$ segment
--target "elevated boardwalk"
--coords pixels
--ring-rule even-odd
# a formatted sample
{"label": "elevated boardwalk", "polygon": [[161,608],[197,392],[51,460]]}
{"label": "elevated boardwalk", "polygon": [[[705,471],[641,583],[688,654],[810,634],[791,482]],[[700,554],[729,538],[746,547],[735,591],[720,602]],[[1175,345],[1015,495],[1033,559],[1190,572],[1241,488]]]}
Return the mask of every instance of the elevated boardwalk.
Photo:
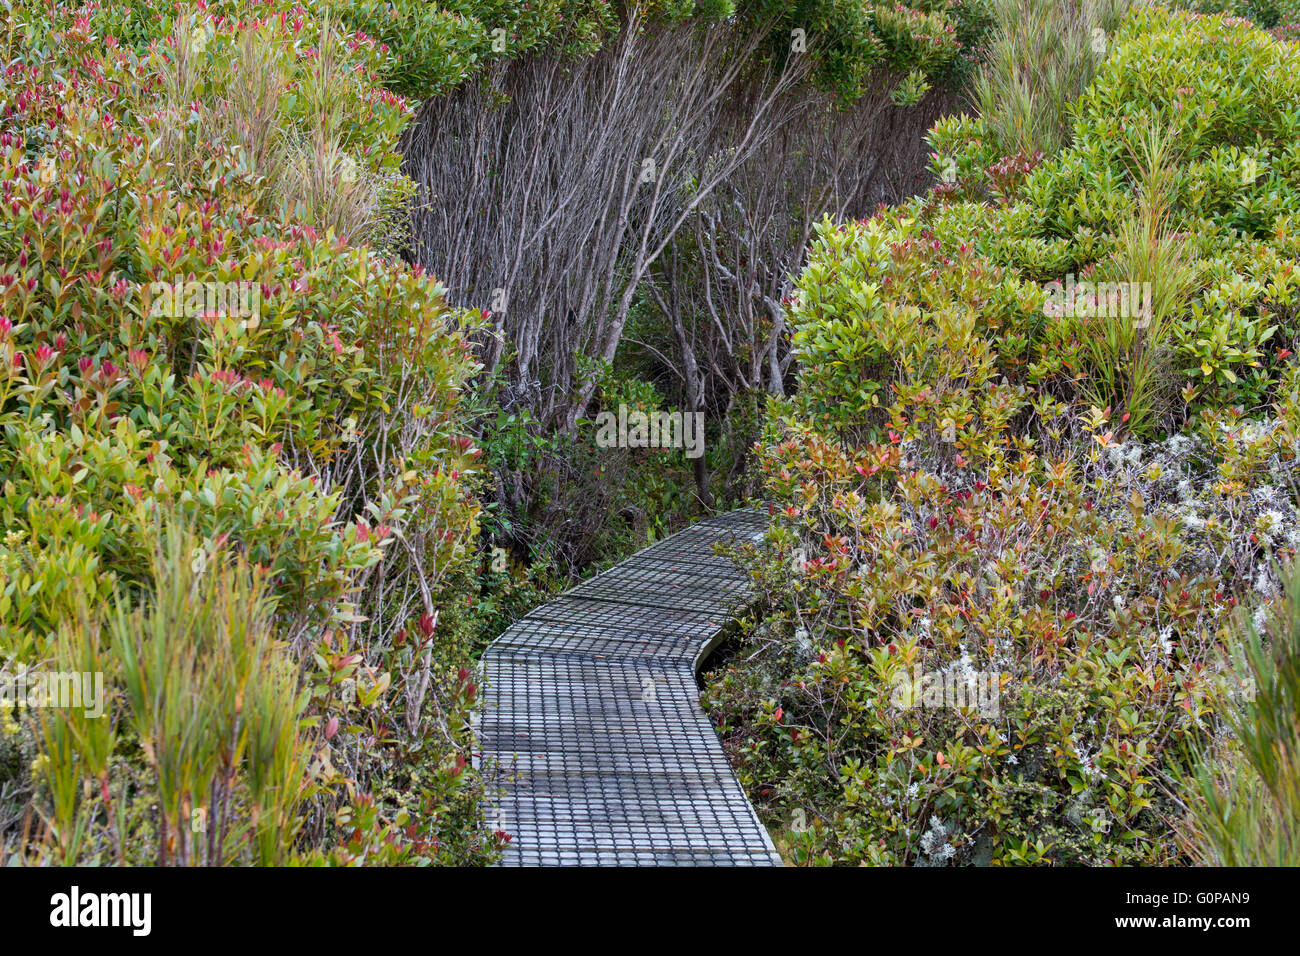
{"label": "elevated boardwalk", "polygon": [[695,669],[746,596],[747,583],[732,563],[712,551],[716,541],[759,540],[766,521],[757,511],[741,511],[705,520],[639,553],[527,615],[502,634],[485,652],[487,691],[478,740],[483,758],[494,769],[489,785],[502,791],[488,811],[494,825],[514,836],[503,865],[780,865],[780,858],[739,785],[710,722],[699,707]]}

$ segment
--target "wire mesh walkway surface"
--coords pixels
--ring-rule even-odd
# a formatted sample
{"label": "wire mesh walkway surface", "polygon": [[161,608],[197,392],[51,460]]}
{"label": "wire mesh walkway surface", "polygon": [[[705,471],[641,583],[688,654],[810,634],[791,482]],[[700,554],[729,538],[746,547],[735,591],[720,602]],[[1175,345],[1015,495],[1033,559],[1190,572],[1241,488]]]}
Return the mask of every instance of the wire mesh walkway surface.
{"label": "wire mesh walkway surface", "polygon": [[731,769],[713,727],[699,706],[695,670],[748,590],[740,570],[712,549],[716,542],[760,540],[766,521],[757,511],[740,511],[703,521],[639,553],[516,621],[486,651],[487,694],[478,737],[483,758],[494,771],[490,782],[500,793],[489,808],[490,822],[512,835],[504,865],[779,865],[781,861]]}

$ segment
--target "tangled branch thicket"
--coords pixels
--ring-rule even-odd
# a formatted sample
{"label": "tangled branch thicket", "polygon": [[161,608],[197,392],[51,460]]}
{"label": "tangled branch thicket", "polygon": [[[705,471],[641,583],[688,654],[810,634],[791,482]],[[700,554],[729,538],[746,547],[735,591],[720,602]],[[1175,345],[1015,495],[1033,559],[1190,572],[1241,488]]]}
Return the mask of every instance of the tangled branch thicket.
{"label": "tangled branch thicket", "polygon": [[[934,94],[921,109],[898,107],[890,97],[900,78],[882,68],[867,93],[848,106],[810,84],[810,57],[770,58],[771,24],[645,25],[633,17],[623,24],[615,41],[588,58],[525,57],[498,65],[456,93],[426,103],[405,142],[408,171],[421,190],[412,216],[412,255],[439,275],[455,301],[482,305],[491,314],[490,333],[479,342],[487,376],[497,375],[499,408],[527,418],[536,433],[572,436],[599,398],[601,374],[625,348],[630,319],[657,308],[672,358],[649,372],[682,375],[678,405],[725,422],[748,394],[780,393],[791,361],[783,310],[814,222],[822,216],[858,212],[913,191],[923,176],[923,130],[945,101]],[[554,458],[541,473],[509,467],[497,474],[496,502],[537,540],[575,534],[569,509],[546,506],[543,489],[568,467]],[[739,475],[752,430],[731,440],[730,477]],[[699,499],[712,506],[707,463],[695,461]],[[606,524],[607,512],[584,517],[577,524]]]}

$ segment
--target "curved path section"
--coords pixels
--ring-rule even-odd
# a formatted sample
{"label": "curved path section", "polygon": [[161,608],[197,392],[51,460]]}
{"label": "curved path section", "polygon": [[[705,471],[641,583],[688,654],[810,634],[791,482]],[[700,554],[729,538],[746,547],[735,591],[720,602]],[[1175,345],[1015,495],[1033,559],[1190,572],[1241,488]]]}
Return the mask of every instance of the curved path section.
{"label": "curved path section", "polygon": [[478,742],[498,793],[488,811],[491,824],[513,835],[503,865],[780,865],[781,861],[731,769],[713,727],[699,706],[695,670],[747,594],[745,578],[729,560],[714,553],[714,543],[761,539],[766,520],[756,511],[741,511],[705,520],[639,553],[516,621],[484,653],[487,689]]}

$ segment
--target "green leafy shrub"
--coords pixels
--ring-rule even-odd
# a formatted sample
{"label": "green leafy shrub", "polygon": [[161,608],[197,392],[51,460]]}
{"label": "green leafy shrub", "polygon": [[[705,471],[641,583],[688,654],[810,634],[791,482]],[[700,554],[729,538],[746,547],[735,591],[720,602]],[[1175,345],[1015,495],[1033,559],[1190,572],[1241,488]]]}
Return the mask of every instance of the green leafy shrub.
{"label": "green leafy shrub", "polygon": [[815,63],[812,80],[819,87],[835,94],[843,102],[851,102],[863,94],[882,69],[898,77],[911,76],[917,79],[958,87],[971,71],[976,47],[984,40],[992,22],[980,0],[935,3],[928,0],[886,4],[866,4],[842,0],[800,0],[794,3],[757,0],[736,4],[738,16],[771,28],[773,54],[779,63],[794,55],[810,55]]}
{"label": "green leafy shrub", "polygon": [[[466,336],[482,321],[477,312],[449,309],[437,280],[390,257],[389,212],[410,192],[398,173],[397,142],[411,107],[377,84],[380,52],[371,39],[341,31],[305,8],[263,7],[260,22],[235,20],[229,8],[139,20],[130,46],[111,34],[130,12],[91,5],[76,9],[29,5],[4,40],[9,69],[0,134],[0,465],[5,495],[0,511],[0,660],[13,667],[40,668],[60,651],[56,636],[84,608],[172,593],[155,555],[160,515],[175,515],[194,533],[193,574],[236,558],[263,570],[266,600],[275,607],[267,659],[288,659],[311,703],[284,717],[266,740],[333,722],[313,760],[301,804],[285,804],[257,860],[444,862],[488,859],[498,843],[478,825],[467,721],[475,699],[464,599],[452,590],[474,562],[477,509],[471,487],[478,452],[465,434],[460,395],[477,368]],[[107,811],[77,845],[85,858],[108,858]],[[216,670],[192,673],[218,710],[231,702]],[[145,753],[125,739],[172,732],[122,726],[122,755],[138,765]],[[65,776],[66,733],[49,761]],[[26,788],[29,775],[21,764],[5,784]],[[167,860],[197,862],[179,843]],[[72,824],[58,814],[46,818],[62,835]],[[316,202],[330,191],[343,205]]]}
{"label": "green leafy shrub", "polygon": [[[1074,144],[1057,156],[1030,169],[1011,195],[997,193],[997,145],[984,117],[947,119],[932,130],[935,172],[951,174],[922,205],[926,224],[940,235],[967,236],[981,253],[1038,281],[1144,282],[1169,271],[1133,254],[1143,248],[1173,250],[1196,277],[1173,284],[1185,289],[1162,334],[1165,372],[1149,380],[1154,393],[1167,396],[1189,387],[1188,409],[1267,405],[1278,358],[1293,351],[1296,249],[1293,223],[1298,181],[1294,154],[1295,44],[1276,39],[1246,23],[1157,8],[1139,8],[1124,21],[1093,84],[1075,105]],[[1123,324],[1103,322],[1075,323],[1078,316],[1056,314],[1025,358],[1040,380],[1081,382],[1084,375],[1100,375],[1092,399],[1118,407],[1133,396],[1115,350]],[[1132,224],[1143,203],[1152,135],[1161,140],[1164,239],[1158,244],[1136,243]],[[1150,430],[1155,423],[1148,409],[1132,408],[1134,427]],[[1158,427],[1178,424],[1178,410],[1169,408]],[[1003,200],[972,215],[971,203]]]}
{"label": "green leafy shrub", "polygon": [[962,453],[974,452],[979,430],[996,421],[1006,422],[1017,388],[997,380],[1000,367],[1018,361],[1042,305],[1041,290],[979,256],[970,242],[949,245],[904,213],[890,214],[838,228],[821,224],[791,314],[796,352],[801,368],[800,407],[819,428],[832,429],[854,445],[869,436],[879,438],[889,410],[897,400],[914,401],[915,422],[926,424],[928,435]]}
{"label": "green leafy shrub", "polygon": [[1274,27],[1280,24],[1293,24],[1300,21],[1300,5],[1293,0],[1193,0],[1185,5],[1199,13],[1230,13],[1249,18],[1261,27]]}
{"label": "green leafy shrub", "polygon": [[[1225,429],[1217,439],[1172,438],[1161,445],[1115,444],[1099,420],[1090,425],[1051,399],[1037,399],[1035,441],[994,425],[978,445],[990,450],[976,464],[944,454],[918,425],[910,403],[899,403],[884,441],[845,448],[803,425],[786,424],[782,441],[764,450],[769,495],[779,506],[767,557],[754,557],[754,579],[765,596],[740,657],[752,663],[718,673],[706,696],[724,737],[732,740],[742,776],[779,830],[795,863],[1173,863],[1168,822],[1180,813],[1163,781],[1188,769],[1187,753],[1208,741],[1222,704],[1215,672],[1235,625],[1223,612],[1246,597],[1266,601],[1279,587],[1267,562],[1297,549],[1295,500],[1285,491],[1294,468],[1295,411],[1282,407],[1270,427]],[[981,679],[997,710],[925,699],[942,675]]]}
{"label": "green leafy shrub", "polygon": [[614,25],[614,7],[603,0],[543,0],[526,4],[509,0],[481,0],[441,3],[435,8],[418,0],[400,0],[396,3],[373,0],[351,0],[336,7],[348,26],[378,40],[390,54],[383,75],[388,87],[401,95],[424,98],[447,92],[496,58],[520,56],[552,43],[565,53],[580,54],[599,46]]}
{"label": "green leafy shrub", "polygon": [[[1071,144],[1054,156],[1002,156],[988,116],[945,119],[931,133],[939,184],[927,195],[864,221],[820,228],[790,313],[799,363],[800,393],[773,407],[758,453],[774,515],[769,552],[749,558],[763,600],[735,664],[716,674],[705,694],[745,782],[794,863],[1156,864],[1186,861],[1172,830],[1184,807],[1171,787],[1224,728],[1223,651],[1238,640],[1230,609],[1278,600],[1276,563],[1296,553],[1293,220],[1298,204],[1291,152],[1296,46],[1240,21],[1144,7],[1127,16],[1094,80],[1072,107]],[[1106,283],[1150,283],[1151,325],[1096,309]],[[1064,280],[1090,283],[1069,308],[1059,308]]]}

